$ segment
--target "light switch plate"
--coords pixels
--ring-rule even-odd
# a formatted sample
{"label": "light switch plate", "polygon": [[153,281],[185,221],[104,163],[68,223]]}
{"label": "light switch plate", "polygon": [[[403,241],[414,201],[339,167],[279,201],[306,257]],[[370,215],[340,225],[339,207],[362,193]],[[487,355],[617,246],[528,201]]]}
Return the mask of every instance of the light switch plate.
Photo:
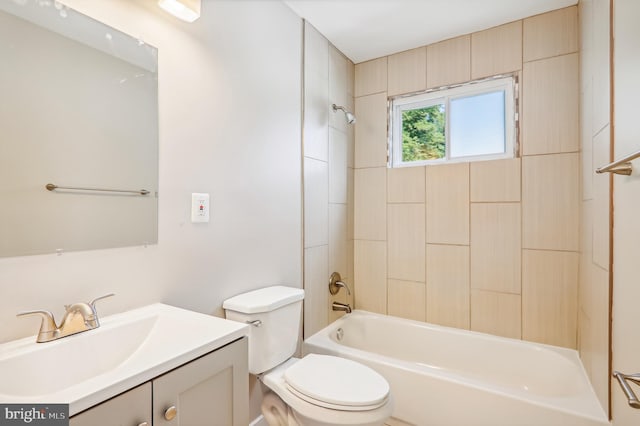
{"label": "light switch plate", "polygon": [[191,218],[192,223],[198,223],[209,222],[210,198],[209,193],[192,193]]}

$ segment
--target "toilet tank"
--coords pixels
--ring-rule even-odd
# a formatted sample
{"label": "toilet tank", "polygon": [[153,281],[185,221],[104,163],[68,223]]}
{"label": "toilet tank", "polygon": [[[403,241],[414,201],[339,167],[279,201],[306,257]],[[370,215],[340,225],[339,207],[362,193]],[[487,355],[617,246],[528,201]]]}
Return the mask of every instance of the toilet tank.
{"label": "toilet tank", "polygon": [[272,286],[237,295],[224,301],[223,306],[227,319],[250,324],[249,339],[249,371],[253,374],[260,374],[280,364],[288,359],[295,353],[300,331],[302,304],[304,296],[304,290],[297,288],[282,286]]}

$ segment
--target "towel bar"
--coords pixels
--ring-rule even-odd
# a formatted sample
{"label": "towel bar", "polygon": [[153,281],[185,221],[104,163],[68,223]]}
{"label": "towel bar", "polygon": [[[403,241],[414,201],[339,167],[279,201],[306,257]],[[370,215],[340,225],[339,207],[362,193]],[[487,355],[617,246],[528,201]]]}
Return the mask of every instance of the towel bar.
{"label": "towel bar", "polygon": [[640,157],[640,150],[621,159],[596,169],[595,172],[599,174],[608,172],[611,173],[624,175],[628,176],[632,174],[633,169],[631,161],[639,157]]}
{"label": "towel bar", "polygon": [[72,190],[85,191],[96,191],[107,192],[126,193],[130,193],[142,195],[148,195],[150,192],[144,189],[140,190],[124,190],[114,189],[96,188],[74,187],[64,186],[60,186],[50,183],[48,183],[45,187],[47,190],[52,191],[58,189]]}

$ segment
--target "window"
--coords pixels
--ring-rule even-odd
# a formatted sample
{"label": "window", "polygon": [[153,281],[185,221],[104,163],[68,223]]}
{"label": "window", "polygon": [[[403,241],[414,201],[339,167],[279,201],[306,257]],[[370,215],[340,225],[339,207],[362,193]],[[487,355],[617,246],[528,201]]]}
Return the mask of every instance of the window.
{"label": "window", "polygon": [[393,99],[391,103],[390,150],[390,167],[399,167],[437,163],[510,158],[515,156],[516,122],[515,100],[516,84],[515,79],[510,76],[477,81],[458,86]]}

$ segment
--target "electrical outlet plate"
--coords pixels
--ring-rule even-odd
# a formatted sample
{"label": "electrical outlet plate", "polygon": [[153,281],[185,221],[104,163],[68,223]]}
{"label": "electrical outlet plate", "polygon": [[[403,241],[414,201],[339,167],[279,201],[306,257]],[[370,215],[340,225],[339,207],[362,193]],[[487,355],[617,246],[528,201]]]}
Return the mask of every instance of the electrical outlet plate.
{"label": "electrical outlet plate", "polygon": [[191,214],[191,221],[194,223],[204,223],[209,222],[210,198],[209,193],[192,193]]}

